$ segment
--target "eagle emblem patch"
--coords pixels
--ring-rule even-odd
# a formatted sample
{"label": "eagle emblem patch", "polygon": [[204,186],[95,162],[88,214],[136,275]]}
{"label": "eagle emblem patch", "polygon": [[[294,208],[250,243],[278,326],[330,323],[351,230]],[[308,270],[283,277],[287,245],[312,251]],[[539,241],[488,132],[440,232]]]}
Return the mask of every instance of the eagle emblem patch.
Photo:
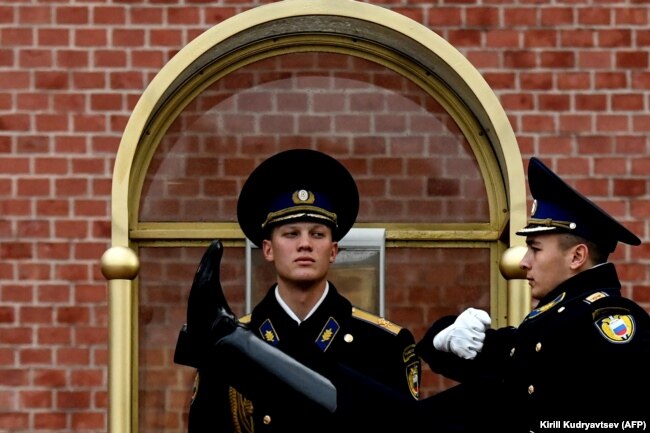
{"label": "eagle emblem patch", "polygon": [[412,395],[416,400],[419,399],[420,384],[418,363],[416,362],[407,366],[407,373],[409,389]]}
{"label": "eagle emblem patch", "polygon": [[595,324],[604,338],[613,343],[626,343],[631,340],[635,332],[635,323],[634,318],[630,315],[621,315],[618,314],[614,315],[605,316],[595,321]]}

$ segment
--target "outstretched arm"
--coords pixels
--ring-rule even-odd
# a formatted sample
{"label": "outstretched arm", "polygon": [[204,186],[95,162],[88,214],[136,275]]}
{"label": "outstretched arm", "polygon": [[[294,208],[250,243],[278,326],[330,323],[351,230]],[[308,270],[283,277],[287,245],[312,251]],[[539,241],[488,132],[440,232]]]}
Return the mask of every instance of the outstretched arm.
{"label": "outstretched arm", "polygon": [[200,370],[218,369],[229,373],[224,380],[238,389],[253,395],[278,386],[285,386],[331,412],[336,409],[336,390],[328,379],[254,336],[245,326],[239,323],[229,307],[221,286],[219,270],[223,252],[223,245],[218,239],[209,245],[200,262],[189,294],[186,325],[181,329],[174,358],[175,363],[196,367]]}

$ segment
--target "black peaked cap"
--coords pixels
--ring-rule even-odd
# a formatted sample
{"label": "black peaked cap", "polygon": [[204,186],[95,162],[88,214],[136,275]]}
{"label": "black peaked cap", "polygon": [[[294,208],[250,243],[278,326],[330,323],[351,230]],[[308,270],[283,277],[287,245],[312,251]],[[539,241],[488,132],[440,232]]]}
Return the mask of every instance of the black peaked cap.
{"label": "black peaked cap", "polygon": [[569,185],[537,158],[533,157],[529,162],[528,171],[528,182],[531,194],[534,200],[532,212],[526,227],[517,232],[518,235],[529,235],[546,232],[566,232],[576,234],[601,246],[609,252],[614,251],[618,242],[634,245],[642,243],[639,238],[597,205]]}
{"label": "black peaked cap", "polygon": [[338,241],[348,232],[356,220],[359,207],[359,196],[356,183],[348,170],[336,159],[324,153],[309,149],[291,149],[271,156],[254,169],[242,187],[237,204],[237,215],[239,224],[245,235],[255,245],[260,246],[271,227],[282,223],[305,220],[322,222],[332,228],[334,241]]}

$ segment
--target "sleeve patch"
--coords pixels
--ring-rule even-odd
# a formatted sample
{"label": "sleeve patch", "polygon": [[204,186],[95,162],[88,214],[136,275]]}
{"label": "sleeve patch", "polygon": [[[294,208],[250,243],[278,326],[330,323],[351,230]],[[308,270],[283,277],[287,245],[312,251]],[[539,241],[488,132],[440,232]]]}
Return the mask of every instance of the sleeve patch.
{"label": "sleeve patch", "polygon": [[415,344],[411,344],[404,348],[402,356],[403,357],[403,361],[405,364],[409,362],[412,358],[416,357],[415,350]]}
{"label": "sleeve patch", "polygon": [[419,363],[415,362],[407,366],[407,378],[410,392],[414,399],[419,399],[420,386],[419,371]]}
{"label": "sleeve patch", "polygon": [[627,343],[632,340],[636,329],[634,317],[630,315],[613,314],[613,315],[604,316],[598,319],[594,323],[604,338],[610,342],[615,343]]}

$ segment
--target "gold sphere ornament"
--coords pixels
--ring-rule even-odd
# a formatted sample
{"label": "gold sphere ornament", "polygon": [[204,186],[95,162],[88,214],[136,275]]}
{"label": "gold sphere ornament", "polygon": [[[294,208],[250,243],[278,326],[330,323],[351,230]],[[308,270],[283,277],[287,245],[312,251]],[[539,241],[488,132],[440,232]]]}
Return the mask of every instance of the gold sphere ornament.
{"label": "gold sphere ornament", "polygon": [[523,246],[513,246],[504,251],[499,266],[502,276],[508,280],[517,279],[526,279],[526,272],[520,267],[520,263],[527,251],[527,247]]}
{"label": "gold sphere ornament", "polygon": [[101,258],[101,269],[102,273],[107,280],[121,279],[132,280],[137,277],[139,270],[139,260],[134,251],[127,247],[121,246],[114,246],[105,251]]}

